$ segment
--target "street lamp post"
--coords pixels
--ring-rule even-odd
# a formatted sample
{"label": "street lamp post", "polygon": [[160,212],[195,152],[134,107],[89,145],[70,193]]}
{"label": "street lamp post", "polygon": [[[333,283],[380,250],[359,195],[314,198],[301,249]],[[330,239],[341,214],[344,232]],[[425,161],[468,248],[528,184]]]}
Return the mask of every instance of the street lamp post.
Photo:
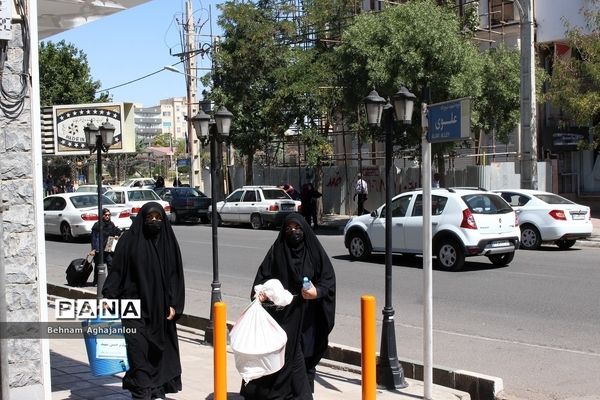
{"label": "street lamp post", "polygon": [[390,390],[400,389],[407,387],[402,367],[398,361],[396,344],[394,318],[395,313],[392,303],[392,217],[391,209],[393,176],[392,171],[392,141],[394,117],[404,124],[410,124],[414,105],[415,95],[409,92],[406,88],[402,87],[396,94],[392,96],[393,105],[383,98],[374,90],[364,99],[367,116],[367,121],[370,126],[379,126],[383,117],[383,127],[385,135],[385,161],[386,181],[385,186],[386,190],[385,213],[385,303],[382,312],[383,316],[382,327],[380,355],[377,374],[379,384]]}
{"label": "street lamp post", "polygon": [[[112,144],[115,128],[112,124],[107,121],[97,128],[91,121],[84,127],[84,131],[87,145],[91,154],[96,150],[97,162],[96,180],[97,184],[97,204],[99,235],[101,241],[102,239],[102,228],[103,224],[101,223],[102,215],[102,152],[106,153]],[[102,245],[102,241],[97,259],[98,263],[95,267],[98,271],[97,292],[97,298],[102,298],[102,289],[107,273],[106,266],[104,263],[104,258]]]}
{"label": "street lamp post", "polygon": [[198,113],[191,119],[197,136],[199,140],[210,139],[210,153],[211,165],[210,169],[211,177],[211,217],[213,278],[211,286],[210,318],[205,333],[205,342],[209,344],[213,344],[213,332],[214,328],[213,319],[213,307],[215,303],[221,301],[221,284],[219,280],[218,251],[218,217],[216,203],[217,186],[216,169],[217,141],[229,135],[233,114],[223,106],[214,115],[214,120],[199,107]]}

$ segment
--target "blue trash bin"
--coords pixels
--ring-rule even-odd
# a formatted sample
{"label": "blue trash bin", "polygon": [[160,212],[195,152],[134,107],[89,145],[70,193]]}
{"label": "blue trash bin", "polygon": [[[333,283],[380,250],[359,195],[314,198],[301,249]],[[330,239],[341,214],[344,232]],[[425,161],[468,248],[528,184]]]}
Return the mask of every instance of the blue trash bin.
{"label": "blue trash bin", "polygon": [[123,327],[120,320],[97,319],[91,320],[86,320],[82,322],[84,337],[89,363],[94,376],[106,376],[128,371],[129,365],[125,350],[126,350],[123,332]]}

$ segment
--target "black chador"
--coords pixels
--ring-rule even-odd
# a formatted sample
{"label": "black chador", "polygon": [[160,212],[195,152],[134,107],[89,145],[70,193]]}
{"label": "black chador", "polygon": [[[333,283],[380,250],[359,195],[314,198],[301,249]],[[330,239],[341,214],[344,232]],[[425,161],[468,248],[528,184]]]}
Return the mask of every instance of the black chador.
{"label": "black chador", "polygon": [[[328,343],[328,336],[334,326],[335,306],[335,275],[331,261],[312,230],[301,215],[294,213],[286,217],[280,232],[259,268],[254,281],[253,287],[274,278],[280,280],[284,288],[294,295],[292,303],[285,307],[275,307],[267,301],[262,304],[286,332],[288,338],[285,353],[285,363],[282,369],[276,373],[253,380],[242,386],[241,393],[245,399],[265,400],[284,399],[312,399],[315,368],[326,350]],[[305,276],[309,278],[314,285],[317,294],[315,299],[304,299],[302,293],[302,283]]]}
{"label": "black chador", "polygon": [[108,298],[141,299],[142,319],[122,319],[125,328],[135,329],[135,333],[126,333],[125,337],[130,368],[123,379],[123,388],[130,391],[134,399],[145,399],[164,398],[166,393],[174,393],[181,390],[181,369],[176,322],[184,311],[185,289],[181,253],[173,230],[168,221],[162,206],[152,201],[144,205],[134,220],[132,226],[120,239],[114,254],[113,265],[102,290],[103,295]]}

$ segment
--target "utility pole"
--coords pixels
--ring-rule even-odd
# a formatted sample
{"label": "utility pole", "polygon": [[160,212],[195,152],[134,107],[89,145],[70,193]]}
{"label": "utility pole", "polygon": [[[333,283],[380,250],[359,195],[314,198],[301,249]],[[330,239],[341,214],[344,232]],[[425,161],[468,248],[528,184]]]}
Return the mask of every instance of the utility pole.
{"label": "utility pole", "polygon": [[520,107],[521,127],[519,141],[519,155],[521,183],[521,188],[530,189],[538,189],[537,156],[536,103],[535,80],[535,47],[534,24],[533,0],[517,0],[516,3],[520,11],[521,78]]}
{"label": "utility pole", "polygon": [[185,31],[185,43],[183,55],[185,62],[186,73],[187,96],[187,135],[190,160],[190,167],[189,182],[191,187],[195,187],[202,191],[204,190],[201,172],[201,166],[199,154],[200,152],[200,143],[193,131],[192,118],[198,111],[197,91],[195,35],[195,24],[193,19],[192,0],[186,0],[186,11],[184,27]]}

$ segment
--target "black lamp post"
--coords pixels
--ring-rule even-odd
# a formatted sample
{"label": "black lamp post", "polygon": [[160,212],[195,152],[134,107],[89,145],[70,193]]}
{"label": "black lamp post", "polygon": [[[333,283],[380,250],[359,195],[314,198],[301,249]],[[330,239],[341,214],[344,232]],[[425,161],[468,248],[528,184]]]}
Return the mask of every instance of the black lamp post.
{"label": "black lamp post", "polygon": [[[84,128],[86,141],[91,154],[96,150],[97,162],[96,180],[97,184],[97,197],[99,236],[102,239],[102,228],[103,224],[101,223],[102,215],[102,152],[108,152],[109,147],[112,145],[115,128],[112,124],[107,121],[97,128],[92,122],[88,123]],[[107,273],[106,266],[104,263],[104,258],[102,245],[101,241],[100,251],[97,258],[98,264],[94,267],[98,270],[97,293],[97,298],[102,298],[102,289]]]}
{"label": "black lamp post", "polygon": [[383,316],[380,355],[377,373],[377,379],[379,384],[384,386],[389,390],[401,389],[407,387],[402,367],[398,362],[395,334],[394,316],[395,312],[392,303],[392,215],[391,211],[392,193],[392,140],[394,117],[404,124],[410,124],[416,96],[408,91],[404,86],[397,93],[392,96],[393,106],[374,90],[364,99],[368,124],[372,126],[379,126],[383,116],[383,126],[385,137],[386,202],[385,211],[385,304],[382,312]]}
{"label": "black lamp post", "polygon": [[206,113],[200,107],[198,113],[191,119],[197,136],[199,140],[210,139],[210,154],[211,164],[210,168],[211,176],[211,215],[212,241],[213,280],[211,284],[211,293],[210,316],[209,322],[205,332],[205,342],[209,344],[213,344],[213,307],[215,303],[221,301],[221,284],[219,280],[218,253],[218,222],[217,209],[216,205],[217,201],[216,154],[217,154],[216,143],[229,135],[233,114],[223,106],[214,115],[214,120]]}

